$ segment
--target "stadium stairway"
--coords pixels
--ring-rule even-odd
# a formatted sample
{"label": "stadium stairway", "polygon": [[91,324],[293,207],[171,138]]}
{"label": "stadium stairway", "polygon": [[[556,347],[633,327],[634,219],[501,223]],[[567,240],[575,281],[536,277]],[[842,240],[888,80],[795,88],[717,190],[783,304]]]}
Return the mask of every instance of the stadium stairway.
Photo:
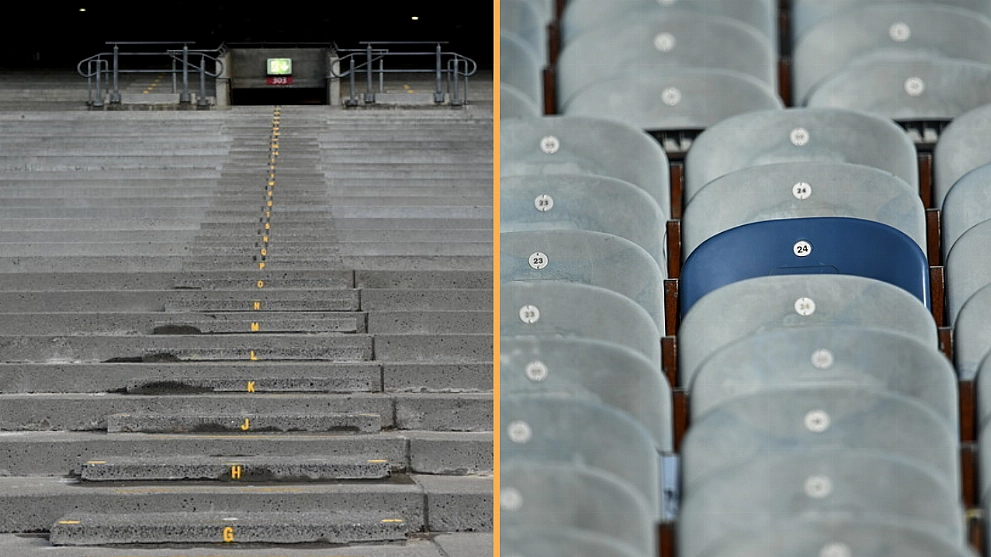
{"label": "stadium stairway", "polygon": [[321,555],[410,556],[491,555],[492,499],[492,123],[490,110],[374,110],[362,112],[292,105],[199,112],[0,112],[0,385],[0,555],[213,555],[220,546],[228,555]]}

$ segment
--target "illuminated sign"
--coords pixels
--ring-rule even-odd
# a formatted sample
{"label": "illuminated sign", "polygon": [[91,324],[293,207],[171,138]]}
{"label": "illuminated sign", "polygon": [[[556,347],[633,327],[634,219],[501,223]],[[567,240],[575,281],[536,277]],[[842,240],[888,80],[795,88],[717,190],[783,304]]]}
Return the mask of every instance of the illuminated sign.
{"label": "illuminated sign", "polygon": [[267,60],[267,74],[277,76],[288,75],[292,75],[292,60],[289,58],[271,58]]}

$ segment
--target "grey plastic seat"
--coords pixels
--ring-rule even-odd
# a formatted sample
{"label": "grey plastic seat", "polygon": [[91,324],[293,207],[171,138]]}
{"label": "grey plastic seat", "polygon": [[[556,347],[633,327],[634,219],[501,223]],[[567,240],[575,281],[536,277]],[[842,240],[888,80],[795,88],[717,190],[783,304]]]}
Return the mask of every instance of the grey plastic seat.
{"label": "grey plastic seat", "polygon": [[915,147],[905,131],[889,119],[853,110],[797,108],[785,110],[752,112],[727,119],[708,129],[697,137],[686,155],[685,199],[690,199],[705,185],[715,179],[740,169],[784,162],[842,162],[872,166],[896,175],[918,192],[918,163]]}
{"label": "grey plastic seat", "polygon": [[572,528],[561,528],[555,527],[554,531],[535,528],[514,527],[512,532],[501,532],[500,547],[502,555],[509,557],[653,557],[624,545],[620,545],[601,538],[596,534]]}
{"label": "grey plastic seat", "polygon": [[766,557],[770,555],[846,555],[862,557],[930,557],[937,555],[948,557],[977,557],[976,553],[958,539],[937,535],[906,521],[895,518],[871,516],[837,517],[788,520],[787,526],[756,533],[740,533],[730,540],[715,544],[715,548],[705,553],[705,557]]}
{"label": "grey plastic seat", "polygon": [[754,28],[733,19],[683,10],[656,10],[652,12],[632,12],[591,29],[565,44],[557,61],[557,84],[558,104],[563,107],[583,88],[595,82],[629,72],[659,74],[680,68],[714,69],[739,72],[756,78],[772,88],[777,88],[777,71],[776,58],[769,41]]}
{"label": "grey plastic seat", "polygon": [[[983,394],[979,393],[980,425],[978,439],[978,459],[979,501],[981,505],[985,507],[991,503],[991,428],[987,423],[989,414],[991,414],[989,410],[988,392],[985,390]],[[987,368],[991,370],[991,366],[983,366],[978,378],[980,382],[979,389],[989,381],[981,378]]]}
{"label": "grey plastic seat", "polygon": [[502,284],[500,300],[500,331],[503,336],[521,335],[595,339],[619,344],[635,350],[652,362],[660,362],[660,334],[650,315],[640,306],[628,298],[605,288],[560,281],[515,281]]}
{"label": "grey plastic seat", "polygon": [[777,454],[814,450],[873,449],[911,461],[933,472],[952,493],[960,493],[959,451],[957,434],[942,417],[918,401],[893,393],[854,386],[815,386],[805,388],[795,387],[761,391],[729,400],[694,421],[682,444],[682,491],[688,495],[711,476],[722,471],[737,470],[747,463]]}
{"label": "grey plastic seat", "polygon": [[543,106],[543,87],[542,68],[543,64],[538,54],[531,49],[525,40],[510,32],[500,32],[500,76],[501,84],[511,86],[528,98],[537,106]]}
{"label": "grey plastic seat", "polygon": [[906,59],[878,55],[858,60],[819,84],[809,95],[805,104],[810,107],[851,109],[863,111],[899,121],[928,120],[948,121],[970,110],[991,102],[991,64],[929,56]]}
{"label": "grey plastic seat", "polygon": [[500,231],[507,232],[526,230],[587,230],[612,234],[629,240],[646,250],[666,275],[666,216],[659,205],[643,190],[625,181],[604,176],[584,175],[544,175],[540,176],[513,176],[500,178]]}
{"label": "grey plastic seat", "polygon": [[523,40],[537,56],[538,61],[547,61],[547,34],[546,25],[548,21],[543,19],[540,9],[536,3],[529,0],[501,0],[499,5],[500,9],[500,31],[509,31]]}
{"label": "grey plastic seat", "polygon": [[[978,430],[982,432],[991,428],[987,427],[987,423],[991,420],[991,370],[991,358],[985,357],[981,362],[976,372],[977,404],[977,414]],[[982,473],[982,477],[991,484],[991,476]],[[991,461],[987,464],[991,465]]]}
{"label": "grey plastic seat", "polygon": [[954,324],[954,357],[958,375],[961,380],[973,380],[987,355],[991,350],[991,306],[991,278],[986,278],[989,284],[980,288],[962,305]]}
{"label": "grey plastic seat", "polygon": [[770,0],[621,0],[606,2],[599,0],[571,0],[566,6],[561,19],[561,34],[563,43],[567,44],[580,35],[601,25],[610,23],[613,19],[631,14],[644,15],[658,11],[668,12],[681,11],[726,17],[742,22],[754,28],[767,38],[774,52],[777,52],[777,42],[778,38],[776,5]]}
{"label": "grey plastic seat", "polygon": [[971,110],[959,116],[941,133],[934,151],[934,195],[936,206],[941,207],[951,187],[966,174],[979,167],[991,163],[991,153],[986,146],[991,143],[991,104]]}
{"label": "grey plastic seat", "polygon": [[809,92],[824,79],[864,56],[884,53],[894,55],[923,54],[991,63],[991,18],[966,9],[937,4],[913,4],[869,3],[851,8],[832,17],[821,21],[807,31],[793,48],[792,94],[794,104],[801,105]]}
{"label": "grey plastic seat", "polygon": [[540,396],[505,396],[500,399],[501,430],[500,434],[501,462],[553,462],[574,464],[608,473],[625,482],[642,497],[657,521],[661,515],[661,497],[659,456],[646,429],[623,412],[586,400],[544,395]]}
{"label": "grey plastic seat", "polygon": [[925,208],[918,194],[903,180],[887,172],[871,167],[846,163],[790,162],[741,169],[711,181],[692,197],[684,211],[682,221],[682,259],[686,259],[696,247],[712,236],[740,225],[762,221],[789,218],[835,216],[859,218],[884,223],[903,232],[914,240],[922,250],[926,251],[926,219]]}
{"label": "grey plastic seat", "polygon": [[991,221],[983,221],[965,231],[956,241],[945,260],[946,286],[946,304],[949,323],[954,325],[961,309],[978,290],[991,283],[991,252],[988,248],[991,244]]}
{"label": "grey plastic seat", "polygon": [[944,539],[963,539],[964,514],[957,492],[951,490],[946,481],[924,467],[881,451],[832,450],[791,451],[770,455],[711,476],[684,493],[678,524],[678,538],[681,557],[699,557],[741,535],[787,530],[792,522],[810,522],[814,520],[880,517],[915,525],[919,530]]}
{"label": "grey plastic seat", "polygon": [[699,365],[691,385],[690,411],[693,417],[698,417],[731,399],[762,390],[793,386],[848,385],[884,390],[918,400],[942,417],[952,430],[957,430],[959,419],[956,372],[948,359],[935,347],[903,333],[855,326],[831,325],[822,327],[808,327],[760,332],[740,339],[720,349]]}
{"label": "grey plastic seat", "polygon": [[784,107],[776,91],[760,80],[738,72],[710,69],[681,68],[669,70],[659,75],[642,73],[634,71],[598,81],[584,88],[558,109],[568,115],[608,117],[641,129],[653,131],[678,130],[702,130],[733,116],[753,111],[779,109]]}
{"label": "grey plastic seat", "polygon": [[505,232],[500,234],[500,275],[502,281],[566,281],[603,287],[624,295],[639,304],[652,318],[659,331],[663,332],[665,324],[663,274],[654,259],[642,248],[626,239],[606,233],[578,230],[531,231]]}
{"label": "grey plastic seat", "polygon": [[941,241],[944,260],[948,257],[950,251],[957,239],[972,227],[991,217],[991,168],[991,164],[976,168],[959,179],[948,192],[942,203],[941,223],[942,227]]}
{"label": "grey plastic seat", "polygon": [[657,545],[653,516],[641,497],[626,484],[611,476],[574,465],[524,462],[506,462],[501,467],[500,505],[501,531],[507,533],[534,528],[552,532],[570,528],[596,535],[598,539],[625,546],[628,550],[645,557],[656,555]]}
{"label": "grey plastic seat", "polygon": [[531,96],[526,94],[520,89],[510,85],[500,84],[500,120],[504,120],[514,118],[531,118],[541,116],[542,110]]}
{"label": "grey plastic seat", "polygon": [[670,183],[668,158],[658,142],[639,128],[597,116],[582,117],[574,116],[549,116],[535,119],[507,122],[500,128],[500,154],[501,176],[556,174],[590,174],[617,178],[638,186],[654,199],[666,215],[670,215]]}
{"label": "grey plastic seat", "polygon": [[797,39],[803,36],[809,28],[821,21],[867,3],[872,4],[894,4],[899,6],[906,7],[917,4],[931,5],[936,4],[967,9],[982,15],[991,16],[991,0],[866,0],[831,0],[827,1],[819,0],[793,0],[792,5],[791,16],[792,36]]}
{"label": "grey plastic seat", "polygon": [[627,413],[649,431],[659,453],[667,453],[673,450],[672,394],[671,389],[657,362],[648,361],[643,355],[629,348],[612,343],[587,339],[513,336],[500,338],[500,384],[502,396],[557,393],[577,398],[592,400]]}
{"label": "grey plastic seat", "polygon": [[937,347],[937,327],[929,311],[914,296],[898,287],[881,281],[850,275],[781,275],[749,279],[724,286],[702,297],[683,318],[678,333],[679,384],[688,389],[698,368],[705,359],[726,345],[755,333],[783,329],[844,325],[877,328],[905,333],[932,347]]}

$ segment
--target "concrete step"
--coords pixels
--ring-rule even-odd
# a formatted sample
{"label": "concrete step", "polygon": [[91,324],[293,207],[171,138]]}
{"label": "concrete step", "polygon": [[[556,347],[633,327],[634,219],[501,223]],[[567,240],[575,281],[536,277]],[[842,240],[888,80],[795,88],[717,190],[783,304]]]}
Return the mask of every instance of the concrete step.
{"label": "concrete step", "polygon": [[81,465],[88,461],[109,461],[112,455],[121,455],[153,461],[174,459],[195,461],[211,454],[221,458],[268,458],[293,460],[298,455],[316,455],[329,459],[350,459],[358,457],[387,461],[391,473],[407,472],[428,474],[467,475],[490,473],[493,469],[492,432],[389,431],[359,435],[345,435],[325,433],[269,433],[161,434],[45,431],[17,432],[0,432],[0,471],[3,476],[79,476],[82,472]]}
{"label": "concrete step", "polygon": [[[493,312],[480,309],[469,311],[429,311],[425,310],[409,311],[387,311],[375,312],[368,315],[367,331],[374,335],[388,333],[421,334],[444,333],[492,333]],[[0,323],[0,331],[4,330]]]}
{"label": "concrete step", "polygon": [[121,487],[117,485],[85,485],[59,478],[0,477],[0,531],[11,533],[48,531],[55,523],[70,514],[104,513],[111,509],[116,513],[128,514],[153,509],[157,512],[200,513],[211,511],[248,513],[253,512],[381,512],[384,508],[396,516],[404,517],[411,531],[455,532],[460,531],[492,531],[492,480],[487,477],[451,477],[415,475],[406,481],[322,483],[263,485],[213,485],[196,482],[188,484]]}
{"label": "concrete step", "polygon": [[466,270],[437,271],[397,270],[361,270],[357,271],[321,270],[317,271],[261,271],[253,275],[246,275],[241,271],[206,271],[169,273],[106,271],[102,272],[34,273],[19,273],[0,275],[0,279],[5,291],[77,291],[100,290],[128,291],[181,290],[257,290],[257,279],[264,279],[266,288],[279,289],[325,289],[344,288],[439,289],[443,288],[462,289],[492,289],[493,277],[491,270],[470,271]]}
{"label": "concrete step", "polygon": [[[269,246],[276,247],[284,245],[302,247],[322,247],[333,248],[335,244],[352,243],[373,243],[396,242],[400,243],[437,242],[492,242],[492,231],[480,228],[462,229],[412,230],[376,230],[372,229],[358,230],[307,230],[298,228],[286,229],[280,227],[277,232],[270,234]],[[244,227],[239,227],[235,230],[213,229],[199,234],[195,239],[197,248],[231,244],[235,240],[245,239]],[[17,238],[22,239],[22,233],[17,233]],[[250,238],[258,243],[257,236]],[[71,234],[65,231],[59,234]]]}
{"label": "concrete step", "polygon": [[264,414],[114,414],[106,417],[108,433],[206,433],[229,432],[319,432],[354,433],[374,433],[381,430],[381,417],[376,414],[337,413],[333,414],[304,414],[286,413]]}
{"label": "concrete step", "polygon": [[493,299],[492,289],[460,289],[456,290],[440,288],[363,288],[361,292],[361,310],[369,312],[394,311],[445,311],[484,310],[492,307]]}
{"label": "concrete step", "polygon": [[[354,288],[354,271],[324,270],[317,271],[280,272],[276,273],[260,271],[248,276],[242,271],[213,271],[178,273],[137,272],[131,273],[110,271],[87,273],[75,271],[66,273],[20,273],[0,275],[0,283],[5,291],[70,291],[93,290],[137,291],[174,290],[248,290],[254,292],[258,290],[257,281],[264,280],[265,288],[280,289],[291,289],[298,288],[311,290],[345,288]],[[447,276],[438,273],[421,280],[426,282],[438,281]],[[367,273],[362,273],[366,283],[369,279]]]}
{"label": "concrete step", "polygon": [[[21,272],[32,273],[63,273],[73,271],[88,273],[116,269],[122,272],[193,272],[238,270],[242,272],[259,271],[258,260],[241,256],[120,256],[6,257],[0,256],[0,274]],[[268,260],[265,269],[269,272],[291,272],[327,270],[390,271],[490,271],[492,267],[492,255],[433,256],[429,255],[340,255],[317,259],[302,257],[284,257]]]}
{"label": "concrete step", "polygon": [[196,362],[98,363],[0,364],[0,392],[11,393],[51,392],[56,393],[90,393],[127,392],[133,394],[155,394],[249,392],[249,386],[257,393],[331,393],[388,392],[488,392],[492,390],[492,362],[365,362],[343,363],[331,362],[249,361],[245,362]]}
{"label": "concrete step", "polygon": [[66,362],[92,363],[112,361],[175,361],[322,360],[340,362],[370,361],[373,355],[372,338],[366,335],[332,334],[248,334],[221,335],[79,336],[0,336],[0,358],[7,363],[23,362],[27,363]]}
{"label": "concrete step", "polygon": [[265,312],[264,316],[240,312],[181,313],[153,313],[89,312],[75,313],[54,313],[1,313],[4,319],[0,320],[0,336],[22,335],[125,335],[177,334],[260,333],[365,333],[367,316],[361,312]]}
{"label": "concrete step", "polygon": [[426,334],[378,334],[374,336],[376,360],[385,361],[461,362],[481,362],[490,361],[493,357],[493,342],[491,333],[474,334],[438,333]]}
{"label": "concrete step", "polygon": [[118,544],[213,544],[236,545],[257,543],[276,544],[324,543],[341,544],[405,540],[411,529],[406,520],[399,515],[382,513],[322,512],[231,512],[97,514],[71,513],[57,520],[51,528],[50,542],[57,546],[84,546]]}
{"label": "concrete step", "polygon": [[[76,312],[96,313],[115,312],[215,312],[238,311],[248,312],[261,311],[307,311],[338,312],[359,311],[361,306],[361,291],[356,289],[293,289],[283,290],[269,287],[260,275],[246,275],[246,280],[253,279],[255,290],[138,290],[126,292],[107,290],[71,291],[36,291],[0,292],[0,311],[17,313]],[[258,288],[258,280],[263,281],[263,288]]]}
{"label": "concrete step", "polygon": [[[492,533],[442,533],[437,535],[410,538],[403,542],[368,542],[345,546],[339,545],[333,548],[334,555],[343,557],[492,557],[494,543]],[[0,534],[0,557],[79,557],[80,548],[75,546],[52,546],[46,534]],[[90,546],[86,548],[85,557],[218,557],[215,544],[193,546],[171,544],[169,548],[158,544],[154,549],[128,548],[124,546]],[[328,557],[328,547],[321,544],[294,544],[279,547],[277,557]],[[271,546],[267,544],[225,546],[222,555],[229,557],[276,557]]]}
{"label": "concrete step", "polygon": [[[467,256],[490,255],[492,251],[492,241],[471,241],[458,239],[452,233],[450,238],[438,241],[422,242],[411,241],[407,242],[387,241],[297,243],[292,241],[270,242],[267,246],[257,247],[251,240],[241,245],[207,245],[183,246],[179,250],[171,249],[172,245],[160,244],[162,255],[174,255],[178,253],[187,253],[193,256],[214,255],[236,255],[251,256],[259,253],[263,247],[269,258],[290,257],[304,257],[310,259],[318,259],[324,256],[366,255],[371,256],[399,256],[416,255],[439,256]],[[61,244],[65,249],[51,251],[64,251],[66,255],[76,255],[80,252],[93,251],[92,255],[114,255],[128,251],[124,249],[116,250],[100,245]],[[149,245],[135,245],[135,254],[146,254],[150,255],[155,252]],[[29,255],[44,253],[44,249],[34,249]],[[27,251],[28,247],[11,251]]]}
{"label": "concrete step", "polygon": [[293,455],[288,456],[234,457],[197,456],[187,457],[153,457],[109,456],[104,459],[87,461],[81,466],[80,478],[84,481],[94,482],[117,481],[164,481],[197,480],[226,481],[232,482],[357,480],[364,479],[381,479],[389,477],[392,465],[386,459],[354,456],[338,457],[329,457],[321,455]]}
{"label": "concrete step", "polygon": [[38,394],[0,394],[0,430],[19,431],[106,431],[108,416],[120,414],[201,415],[226,416],[278,414],[289,408],[309,414],[374,414],[382,417],[381,427],[406,430],[441,431],[492,431],[492,393],[368,393],[336,394],[288,393],[284,394],[244,393],[238,394],[210,394],[147,396],[98,393],[88,394],[44,393]]}

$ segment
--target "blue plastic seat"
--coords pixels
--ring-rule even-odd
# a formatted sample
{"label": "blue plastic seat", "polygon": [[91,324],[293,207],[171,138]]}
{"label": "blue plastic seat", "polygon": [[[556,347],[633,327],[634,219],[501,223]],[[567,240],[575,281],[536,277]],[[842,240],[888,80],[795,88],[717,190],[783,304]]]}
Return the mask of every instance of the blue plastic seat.
{"label": "blue plastic seat", "polygon": [[739,281],[760,276],[794,274],[842,274],[869,277],[896,285],[916,296],[926,307],[930,307],[929,265],[925,254],[911,238],[890,226],[867,220],[837,217],[768,220],[740,226],[719,234],[702,243],[685,262],[682,270],[679,292],[682,316],[686,314],[698,299],[717,288]]}

